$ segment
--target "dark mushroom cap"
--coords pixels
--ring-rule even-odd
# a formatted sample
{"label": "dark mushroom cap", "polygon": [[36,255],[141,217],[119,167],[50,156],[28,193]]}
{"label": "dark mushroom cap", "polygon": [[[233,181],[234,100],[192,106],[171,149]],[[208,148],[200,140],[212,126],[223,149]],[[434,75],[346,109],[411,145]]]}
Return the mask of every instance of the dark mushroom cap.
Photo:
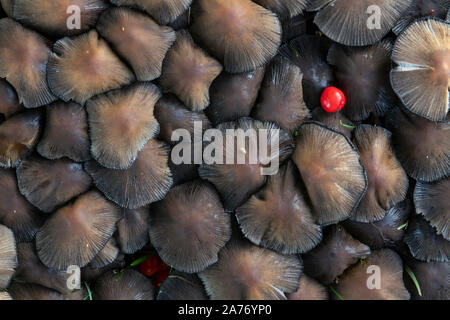
{"label": "dark mushroom cap", "polygon": [[281,18],[290,18],[294,16],[302,13],[306,8],[309,0],[255,0],[255,2],[268,9],[274,12]]}
{"label": "dark mushroom cap", "polygon": [[304,273],[300,278],[299,288],[296,292],[292,293],[286,294],[287,300],[329,300],[329,295],[327,290],[325,286],[324,286],[314,279],[309,277]]}
{"label": "dark mushroom cap", "polygon": [[176,269],[184,272],[193,273],[205,270],[209,266],[217,262],[219,250],[226,245],[231,236],[231,230],[230,217],[224,210],[219,196],[213,187],[208,183],[200,180],[186,183],[172,188],[162,201],[153,205],[150,212],[150,241],[157,251],[162,260]]}
{"label": "dark mushroom cap", "polygon": [[323,240],[318,246],[301,257],[303,257],[305,273],[326,285],[332,282],[338,277],[350,266],[355,263],[360,259],[363,259],[370,255],[370,248],[352,237],[341,225],[333,225],[324,230]]}
{"label": "dark mushroom cap", "polygon": [[11,16],[12,12],[12,1],[14,0],[0,0],[0,3],[5,13],[9,16]]}
{"label": "dark mushroom cap", "polygon": [[293,163],[290,161],[280,169],[277,175],[270,176],[264,188],[254,195],[244,204],[236,209],[236,217],[242,231],[247,238],[255,244],[261,246],[271,249],[283,254],[303,253],[309,251],[321,241],[322,237],[322,232],[320,226],[316,225],[310,208],[306,198],[302,192],[306,193],[299,183],[300,179],[298,171]]}
{"label": "dark mushroom cap", "polygon": [[246,73],[231,74],[224,71],[215,79],[210,88],[210,105],[205,111],[206,114],[215,125],[230,121],[235,121],[242,117],[248,117],[257,98],[264,75],[265,71],[265,67],[259,67],[254,70]]}
{"label": "dark mushroom cap", "polygon": [[196,274],[189,274],[177,271],[173,271],[163,283],[158,293],[157,300],[209,300],[205,290],[201,281]]}
{"label": "dark mushroom cap", "polygon": [[159,82],[165,92],[170,92],[177,95],[183,103],[194,111],[199,111],[204,109],[210,104],[209,91],[210,86],[213,81],[222,71],[222,66],[215,59],[211,57],[198,46],[194,42],[189,32],[183,30],[177,32],[176,40],[174,44],[168,52],[163,62],[162,73]]}
{"label": "dark mushroom cap", "polygon": [[28,30],[12,19],[8,18],[0,19],[0,77],[4,77],[16,90],[19,98],[19,102],[24,104],[25,108],[36,108],[56,100],[56,98],[49,90],[46,79],[47,75],[46,68],[51,51],[47,45],[48,41],[34,31]]}
{"label": "dark mushroom cap", "polygon": [[311,122],[302,125],[298,131],[297,146],[292,156],[293,160],[300,172],[306,187],[314,209],[314,215],[318,224],[327,225],[347,219],[353,212],[366,192],[367,184],[366,172],[360,161],[359,155],[350,141],[342,134],[327,128],[319,123]]}
{"label": "dark mushroom cap", "polygon": [[94,281],[107,272],[111,271],[117,274],[119,273],[119,270],[123,270],[126,266],[125,256],[123,253],[119,253],[116,259],[111,263],[102,268],[95,268],[89,264],[81,269],[81,277],[82,281]]}
{"label": "dark mushroom cap", "polygon": [[266,72],[264,80],[261,87],[258,100],[252,111],[252,117],[259,120],[275,122],[283,128],[291,133],[306,119],[310,117],[310,113],[303,99],[302,81],[303,75],[301,69],[286,59],[281,57],[276,57],[271,62]]}
{"label": "dark mushroom cap", "polygon": [[17,266],[17,254],[16,243],[13,232],[10,229],[3,225],[0,225],[0,290],[7,288]]}
{"label": "dark mushroom cap", "polygon": [[[413,0],[312,0],[309,4],[307,9],[311,11],[319,11],[315,17],[314,22],[325,35],[334,41],[349,46],[364,46],[374,44],[386,35],[394,26],[396,22],[408,8]],[[372,18],[379,18],[379,26],[375,23],[373,27],[368,24],[375,21],[370,20],[371,15],[376,15]],[[378,6],[378,10],[371,11],[368,15],[368,8],[374,5]],[[380,18],[376,14],[381,14]]]}
{"label": "dark mushroom cap", "polygon": [[[375,251],[362,263],[357,263],[347,269],[345,273],[339,278],[339,282],[334,286],[336,291],[341,295],[344,300],[410,300],[410,294],[405,287],[403,280],[403,264],[401,258],[393,251],[389,249],[381,249]],[[380,283],[380,289],[370,289],[368,285],[369,277],[377,275],[369,268],[375,266],[379,267]],[[333,299],[337,299],[336,295],[332,295]]]}
{"label": "dark mushroom cap", "polygon": [[59,159],[63,157],[67,157],[78,162],[86,161],[90,159],[90,145],[86,112],[84,108],[78,104],[71,102],[67,103],[62,101],[58,101],[46,107],[46,118],[45,125],[42,137],[39,142],[36,149],[39,154],[44,157],[52,160]]}
{"label": "dark mushroom cap", "polygon": [[258,5],[250,0],[230,0],[226,1],[214,0],[197,0],[192,7],[192,21],[191,30],[196,40],[222,62],[226,71],[231,73],[248,72],[262,66],[275,56],[281,41],[281,25],[275,14]]}
{"label": "dark mushroom cap", "polygon": [[397,108],[396,108],[386,117],[387,127],[392,133],[392,141],[395,152],[398,159],[409,176],[417,180],[428,182],[436,181],[450,175],[450,124],[448,121],[444,122],[433,122]]}
{"label": "dark mushroom cap", "polygon": [[149,83],[135,83],[129,87],[111,91],[105,94],[99,95],[89,100],[86,104],[88,115],[89,129],[91,141],[91,154],[98,163],[103,166],[112,169],[126,169],[130,168],[136,159],[139,153],[145,146],[149,139],[156,137],[159,132],[159,125],[154,116],[154,107],[156,103],[161,96],[160,90],[153,84]]}
{"label": "dark mushroom cap", "polygon": [[41,128],[41,112],[38,110],[29,110],[29,111],[15,115],[4,122],[0,124],[0,168],[6,168],[17,167],[22,159],[28,154],[38,141]]}
{"label": "dark mushroom cap", "polygon": [[13,87],[5,80],[0,78],[0,115],[4,115],[4,119],[8,119],[13,115],[21,111],[24,109],[22,105],[20,105],[18,96]]}
{"label": "dark mushroom cap", "polygon": [[121,252],[128,254],[132,254],[143,248],[149,241],[149,236],[148,232],[149,228],[149,209],[146,207],[132,210],[130,209],[123,209],[123,217],[117,224],[117,240],[121,250]]}
{"label": "dark mushroom cap", "polygon": [[10,228],[13,232],[17,242],[27,242],[32,241],[37,231],[41,226],[43,222],[43,217],[39,210],[30,204],[20,192],[18,188],[16,175],[14,170],[8,170],[0,169],[0,223]]}
{"label": "dark mushroom cap", "polygon": [[218,262],[199,274],[209,296],[213,300],[286,300],[285,293],[292,293],[298,290],[300,277],[303,269],[301,260],[297,257],[293,255],[282,255],[273,251],[256,246],[245,240],[232,240],[220,251]]}
{"label": "dark mushroom cap", "polygon": [[99,32],[106,40],[112,44],[113,49],[131,65],[139,81],[150,81],[160,77],[164,57],[175,40],[176,35],[172,28],[158,25],[150,18],[145,14],[126,8],[111,8],[102,14],[96,27]]}
{"label": "dark mushroom cap", "polygon": [[356,128],[355,124],[347,118],[345,116],[341,111],[335,112],[329,113],[331,112],[326,112],[323,108],[319,107],[314,109],[311,114],[312,114],[312,119],[319,122],[323,123],[327,127],[343,134],[349,139],[351,139],[353,129]]}
{"label": "dark mushroom cap", "polygon": [[450,193],[450,178],[446,178],[434,183],[417,182],[414,192],[414,201],[416,212],[424,216],[427,221],[429,222],[432,227],[436,228],[437,234],[442,235],[445,239],[450,241],[450,205],[448,200]]}
{"label": "dark mushroom cap", "polygon": [[122,273],[117,274],[112,271],[104,273],[96,282],[93,292],[94,300],[154,300],[154,288],[150,279],[144,276],[137,271],[132,269],[127,269]]}
{"label": "dark mushroom cap", "polygon": [[42,228],[38,232],[36,236],[36,244],[38,255],[43,264],[51,268],[59,270],[66,270],[68,266],[73,265],[83,267],[91,261],[105,246],[113,234],[116,228],[116,223],[121,217],[121,210],[113,204],[105,199],[98,191],[91,191],[82,195],[74,202],[58,210],[47,220]]}
{"label": "dark mushroom cap", "polygon": [[[35,29],[43,33],[53,37],[61,37],[65,35],[75,35],[86,31],[94,26],[101,11],[108,7],[107,1],[99,0],[60,0],[56,1],[48,0],[14,0],[12,8],[12,17],[19,22],[25,25]],[[72,29],[68,28],[70,20],[70,16],[79,12],[67,10],[72,6],[77,6],[80,14],[80,25]]]}
{"label": "dark mushroom cap", "polygon": [[106,244],[104,248],[91,260],[90,265],[92,268],[101,269],[99,268],[104,268],[110,264],[111,264],[116,261],[117,258],[120,250],[117,246],[116,240],[115,240],[113,236]]}
{"label": "dark mushroom cap", "polygon": [[286,43],[301,35],[306,34],[309,20],[310,14],[306,13],[304,14],[299,14],[290,18],[281,21],[282,25],[282,43]]}
{"label": "dark mushroom cap", "polygon": [[106,42],[98,34],[94,29],[88,32],[72,38],[66,37],[57,41],[53,47],[54,53],[50,57],[47,67],[48,79],[48,83],[53,93],[66,102],[72,100],[83,105],[87,100],[93,96],[131,83],[134,79],[134,75],[127,67],[113,52]]}
{"label": "dark mushroom cap", "polygon": [[408,110],[420,116],[434,121],[445,120],[449,109],[450,63],[450,23],[437,19],[431,18],[419,20],[413,23],[398,37],[393,50],[392,59],[398,66],[391,71],[391,79],[392,87]]}
{"label": "dark mushroom cap", "polygon": [[43,158],[37,155],[33,155],[22,161],[17,170],[17,177],[19,190],[27,199],[31,203],[42,211],[49,213],[73,198],[87,191],[92,183],[92,179],[83,169],[82,164],[76,163],[65,158],[51,161]]}
{"label": "dark mushroom cap", "polygon": [[22,283],[14,281],[8,289],[8,293],[9,293],[13,300],[46,300],[44,301],[53,300],[65,300],[64,295],[54,290],[50,289],[38,284],[30,283]]}

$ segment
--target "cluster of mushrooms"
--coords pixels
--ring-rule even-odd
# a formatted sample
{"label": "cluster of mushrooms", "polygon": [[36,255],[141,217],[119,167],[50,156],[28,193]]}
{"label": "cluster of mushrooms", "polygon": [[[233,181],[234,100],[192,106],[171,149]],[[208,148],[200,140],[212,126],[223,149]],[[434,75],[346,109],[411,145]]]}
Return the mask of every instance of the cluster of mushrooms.
{"label": "cluster of mushrooms", "polygon": [[[109,0],[1,0],[0,39],[0,299],[219,299],[344,299],[450,299],[450,128],[449,121],[450,47],[449,0]],[[279,149],[270,156],[279,158],[280,168],[275,176],[263,176],[260,169],[269,165],[258,158],[257,163],[233,164],[176,164],[171,161],[172,133],[180,127],[193,133],[196,120],[203,124],[202,129],[252,129],[279,130]],[[172,271],[157,291],[151,280],[129,265],[143,248],[152,247]],[[342,89],[348,102],[343,110],[332,114],[321,109],[320,94],[330,85]],[[81,267],[82,289],[71,290],[67,285],[69,266]],[[381,14],[379,28],[367,27],[367,7],[377,5]],[[368,266],[380,267],[380,287],[373,289],[367,285]],[[69,6],[80,8],[81,28],[68,28]]]}

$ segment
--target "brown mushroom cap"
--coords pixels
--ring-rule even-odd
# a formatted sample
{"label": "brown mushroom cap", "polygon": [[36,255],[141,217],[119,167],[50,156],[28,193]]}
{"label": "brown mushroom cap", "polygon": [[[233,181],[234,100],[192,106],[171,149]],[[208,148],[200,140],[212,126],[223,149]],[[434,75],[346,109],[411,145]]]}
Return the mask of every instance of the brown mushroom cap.
{"label": "brown mushroom cap", "polygon": [[408,110],[420,116],[434,121],[445,120],[449,109],[450,65],[450,23],[439,19],[430,18],[417,21],[413,23],[398,37],[393,50],[392,59],[399,66],[391,71],[391,79],[392,87]]}
{"label": "brown mushroom cap", "polygon": [[17,169],[17,177],[19,190],[27,199],[31,203],[42,211],[49,213],[73,198],[87,191],[91,185],[92,181],[90,177],[83,169],[82,164],[76,163],[64,158],[57,160],[48,160],[36,155],[32,155],[21,163]]}
{"label": "brown mushroom cap", "polygon": [[136,83],[128,87],[111,91],[105,94],[99,95],[89,100],[86,104],[91,142],[91,153],[95,160],[101,165],[110,169],[126,169],[130,168],[136,159],[139,153],[145,146],[149,139],[156,137],[159,132],[159,125],[154,116],[154,107],[156,103],[161,96],[160,90],[153,84],[149,83]]}
{"label": "brown mushroom cap", "polygon": [[286,294],[287,300],[329,300],[329,295],[327,290],[324,286],[314,279],[309,277],[305,274],[303,274],[300,279],[299,289],[293,293]]}
{"label": "brown mushroom cap", "polygon": [[104,193],[107,198],[116,203],[122,207],[130,209],[137,209],[164,198],[172,184],[172,179],[170,170],[168,166],[168,147],[164,144],[156,140],[150,139],[141,151],[140,151],[136,160],[130,168],[125,170],[115,170],[106,168],[101,166],[96,162],[91,160],[85,163],[85,169],[91,176],[97,188]]}
{"label": "brown mushroom cap", "polygon": [[163,283],[159,291],[157,296],[157,300],[209,300],[205,290],[201,281],[197,275],[177,271],[173,271]]}
{"label": "brown mushroom cap", "polygon": [[345,116],[341,111],[331,113],[325,111],[322,107],[316,108],[311,112],[313,120],[323,123],[327,127],[343,134],[349,139],[351,139],[353,129],[356,128],[355,124],[347,118]]}
{"label": "brown mushroom cap", "polygon": [[282,255],[270,250],[258,247],[245,240],[232,240],[220,251],[218,262],[199,274],[208,294],[212,300],[286,300],[285,293],[292,293],[298,290],[300,277],[302,274],[302,262],[298,257],[291,255]]}
{"label": "brown mushroom cap", "polygon": [[231,236],[230,216],[224,211],[219,195],[209,183],[201,181],[194,181],[173,187],[162,201],[152,206],[150,214],[150,241],[157,251],[162,260],[176,269],[184,272],[193,273],[205,270],[209,266],[217,262],[219,250],[227,243]]}
{"label": "brown mushroom cap", "polygon": [[149,228],[149,210],[146,206],[135,210],[123,209],[123,217],[117,224],[117,240],[121,250],[121,252],[128,254],[132,254],[143,248],[149,241],[149,236],[148,232]]}
{"label": "brown mushroom cap", "polygon": [[306,187],[314,209],[314,215],[318,224],[327,225],[344,220],[351,216],[366,191],[367,185],[367,179],[365,170],[361,163],[357,152],[351,142],[343,135],[326,127],[319,123],[311,122],[302,125],[298,131],[297,146],[292,156],[293,160],[300,172]]}
{"label": "brown mushroom cap", "polygon": [[56,100],[56,98],[50,91],[47,84],[47,74],[46,69],[48,60],[51,52],[47,45],[49,42],[37,33],[23,27],[12,19],[8,18],[0,19],[0,77],[4,77],[16,90],[19,98],[19,102],[24,104],[25,108],[36,108]]}
{"label": "brown mushroom cap", "polygon": [[150,81],[160,77],[164,57],[175,40],[176,35],[172,28],[158,25],[150,18],[145,14],[126,8],[111,8],[102,14],[96,27],[99,32],[106,40],[112,44],[113,49],[131,65],[139,81]]}
{"label": "brown mushroom cap", "polygon": [[48,83],[53,93],[66,102],[73,100],[83,105],[87,100],[93,96],[131,83],[134,79],[134,75],[118,57],[113,52],[106,42],[98,34],[94,29],[88,32],[72,38],[66,37],[57,41],[53,48],[55,53],[51,55],[47,67]]}
{"label": "brown mushroom cap", "polygon": [[307,252],[317,245],[322,240],[322,232],[320,226],[315,224],[312,212],[299,184],[300,178],[297,170],[294,164],[290,161],[280,169],[277,175],[269,177],[268,181],[264,188],[254,195],[244,204],[236,209],[236,217],[242,231],[247,238],[255,244],[261,246],[271,249],[283,254],[290,254]]}
{"label": "brown mushroom cap", "polygon": [[94,281],[107,272],[111,271],[118,275],[120,271],[118,270],[123,270],[126,266],[125,256],[123,253],[119,253],[115,261],[109,264],[102,268],[94,268],[89,264],[81,269],[81,277],[82,281]]}
{"label": "brown mushroom cap", "polygon": [[105,199],[98,191],[91,191],[82,195],[74,202],[58,210],[47,220],[42,228],[38,232],[36,236],[36,244],[38,255],[43,264],[51,268],[59,270],[66,270],[68,266],[75,265],[82,267],[89,263],[105,246],[113,234],[116,228],[116,223],[121,217],[121,210],[113,204]]}
{"label": "brown mushroom cap", "polygon": [[9,16],[13,15],[12,14],[12,1],[14,0],[0,0],[0,3],[5,13]]}
{"label": "brown mushroom cap", "polygon": [[177,32],[176,40],[174,44],[168,52],[163,62],[162,73],[159,82],[165,92],[170,92],[177,95],[183,103],[194,111],[199,111],[204,109],[210,104],[209,91],[210,86],[213,81],[222,71],[222,66],[213,58],[209,56],[198,46],[194,42],[189,32],[183,30]]}
{"label": "brown mushroom cap", "polygon": [[305,10],[309,0],[255,0],[255,2],[268,9],[274,12],[281,18],[289,18],[302,13]]}
{"label": "brown mushroom cap", "polygon": [[0,115],[3,115],[5,119],[9,118],[13,115],[21,111],[24,109],[22,105],[20,105],[18,96],[13,87],[5,80],[0,78]]}
{"label": "brown mushroom cap", "polygon": [[41,128],[41,112],[38,110],[29,110],[29,111],[15,115],[6,121],[0,124],[0,168],[6,168],[17,167],[22,159],[26,156],[35,145],[37,143]]}
{"label": "brown mushroom cap", "polygon": [[87,116],[84,108],[78,104],[71,102],[67,103],[62,101],[58,101],[46,107],[46,120],[43,134],[38,144],[36,149],[39,154],[45,158],[53,160],[67,157],[78,162],[86,161],[90,159],[90,144],[88,132]]}
{"label": "brown mushroom cap", "polygon": [[98,269],[103,268],[114,262],[117,258],[120,250],[117,246],[116,240],[112,237],[106,244],[104,248],[91,260],[90,265],[93,269],[94,268]]}
{"label": "brown mushroom cap", "polygon": [[32,301],[41,300],[65,300],[64,295],[58,292],[40,285],[39,284],[27,283],[13,282],[8,289],[8,293],[9,293],[13,300],[34,300]]}
{"label": "brown mushroom cap", "polygon": [[249,0],[230,0],[226,1],[214,0],[197,0],[192,7],[192,21],[191,30],[196,40],[222,62],[226,71],[231,73],[248,72],[262,66],[275,56],[281,41],[281,25],[277,17],[271,12]]}
{"label": "brown mushroom cap", "polygon": [[10,229],[3,225],[0,225],[0,290],[7,288],[17,266],[17,254],[16,243],[13,232]]}
{"label": "brown mushroom cap", "polygon": [[287,43],[294,39],[294,38],[298,37],[307,33],[308,23],[310,14],[305,13],[303,14],[299,14],[290,18],[281,21],[282,25],[282,43]]}

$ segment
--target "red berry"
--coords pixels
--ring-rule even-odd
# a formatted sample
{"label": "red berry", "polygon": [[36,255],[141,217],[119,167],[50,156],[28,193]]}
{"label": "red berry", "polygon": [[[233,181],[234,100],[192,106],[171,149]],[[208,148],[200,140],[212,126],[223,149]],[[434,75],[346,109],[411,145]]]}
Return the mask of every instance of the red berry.
{"label": "red berry", "polygon": [[336,112],[342,109],[345,105],[346,101],[345,96],[343,92],[337,88],[333,87],[327,87],[322,94],[321,99],[321,104],[324,110],[328,112]]}
{"label": "red berry", "polygon": [[150,277],[154,275],[160,270],[162,269],[163,265],[163,263],[159,256],[155,255],[145,260],[145,261],[139,264],[138,268],[141,273],[146,276]]}
{"label": "red berry", "polygon": [[170,267],[167,266],[167,267],[160,270],[156,273],[152,280],[153,287],[160,288],[162,284],[168,277],[170,273]]}

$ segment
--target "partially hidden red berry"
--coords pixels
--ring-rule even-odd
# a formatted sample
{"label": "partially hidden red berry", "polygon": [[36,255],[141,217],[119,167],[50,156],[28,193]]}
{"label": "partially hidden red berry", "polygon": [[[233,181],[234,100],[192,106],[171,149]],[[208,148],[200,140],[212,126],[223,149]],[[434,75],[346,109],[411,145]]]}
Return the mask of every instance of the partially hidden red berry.
{"label": "partially hidden red berry", "polygon": [[340,110],[345,106],[346,100],[344,93],[342,91],[335,87],[327,87],[323,92],[321,98],[321,104],[324,110],[331,113],[332,112],[336,112]]}
{"label": "partially hidden red berry", "polygon": [[170,273],[170,267],[167,266],[160,270],[156,273],[152,280],[152,283],[155,288],[160,288],[162,284],[168,277]]}
{"label": "partially hidden red berry", "polygon": [[164,268],[164,265],[161,259],[157,255],[153,255],[155,256],[150,257],[138,265],[139,272],[146,276],[150,277],[154,275],[163,268]]}

